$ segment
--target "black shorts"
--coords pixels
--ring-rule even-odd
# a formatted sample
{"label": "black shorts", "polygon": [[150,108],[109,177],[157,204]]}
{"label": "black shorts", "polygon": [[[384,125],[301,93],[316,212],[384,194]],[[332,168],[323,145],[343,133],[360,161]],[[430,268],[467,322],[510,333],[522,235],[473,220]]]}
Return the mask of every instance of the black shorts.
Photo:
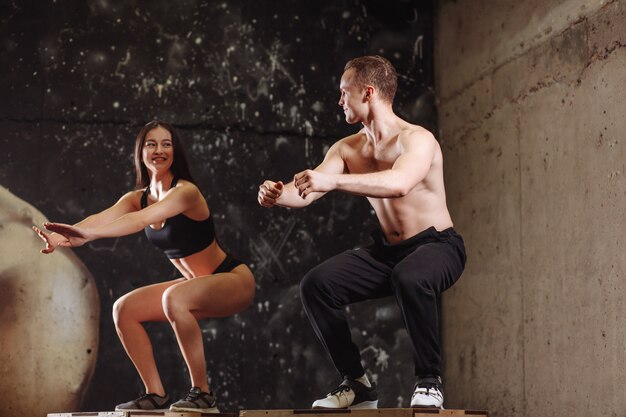
{"label": "black shorts", "polygon": [[214,270],[213,274],[223,273],[227,272],[231,272],[234,269],[240,265],[244,264],[243,262],[233,257],[229,254],[228,253],[226,257],[222,263]]}

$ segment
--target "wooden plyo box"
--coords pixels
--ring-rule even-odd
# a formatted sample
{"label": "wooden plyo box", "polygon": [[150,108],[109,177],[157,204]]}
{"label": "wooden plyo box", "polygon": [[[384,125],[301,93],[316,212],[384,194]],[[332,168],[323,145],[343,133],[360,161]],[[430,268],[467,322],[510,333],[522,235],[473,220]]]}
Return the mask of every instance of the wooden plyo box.
{"label": "wooden plyo box", "polygon": [[[488,417],[488,411],[464,410],[445,410],[424,408],[420,409],[406,408],[385,408],[381,409],[347,410],[296,409],[276,410],[241,410],[238,417],[438,417]],[[214,413],[176,412],[162,410],[164,411],[132,411],[92,412],[62,413],[48,414],[48,417],[237,417],[235,413]]]}
{"label": "wooden plyo box", "polygon": [[66,413],[48,414],[47,417],[237,417],[235,413],[207,413],[185,412],[175,412],[164,410],[156,410],[154,411],[124,411],[102,412],[88,412]]}
{"label": "wooden plyo box", "polygon": [[442,410],[434,408],[382,408],[380,409],[372,409],[334,410],[313,409],[293,410],[242,410],[239,417],[434,417],[438,416],[443,417],[460,417],[465,416],[488,417],[488,411],[464,410]]}

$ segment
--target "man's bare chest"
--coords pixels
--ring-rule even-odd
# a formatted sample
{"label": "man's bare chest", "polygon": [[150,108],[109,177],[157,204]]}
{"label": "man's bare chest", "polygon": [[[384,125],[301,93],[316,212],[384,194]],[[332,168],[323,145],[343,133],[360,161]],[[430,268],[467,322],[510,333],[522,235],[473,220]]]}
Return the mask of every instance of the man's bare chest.
{"label": "man's bare chest", "polygon": [[350,153],[346,159],[346,163],[350,173],[363,173],[384,171],[391,168],[400,155],[398,148],[388,146],[386,147],[370,147],[356,151]]}

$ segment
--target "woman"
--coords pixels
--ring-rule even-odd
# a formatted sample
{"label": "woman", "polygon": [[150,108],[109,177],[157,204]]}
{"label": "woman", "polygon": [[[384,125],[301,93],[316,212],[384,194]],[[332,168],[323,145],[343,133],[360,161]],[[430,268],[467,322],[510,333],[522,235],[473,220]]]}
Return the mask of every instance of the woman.
{"label": "woman", "polygon": [[[32,227],[47,244],[41,253],[52,253],[56,247],[77,247],[96,239],[124,236],[144,230],[149,240],[163,250],[183,277],[177,279],[139,288],[123,296],[114,303],[113,316],[118,335],[127,353],[134,364],[145,386],[146,394],[134,400],[118,405],[115,410],[148,410],[168,408],[178,411],[218,412],[214,396],[209,388],[205,372],[206,365],[201,331],[197,319],[230,316],[245,309],[253,300],[255,289],[254,276],[247,266],[225,253],[215,238],[211,213],[206,201],[191,177],[183,150],[177,135],[171,126],[160,121],[153,121],[143,127],[136,138],[135,161],[137,189],[126,194],[113,206],[72,226],[58,223],[45,223],[44,227],[52,233]],[[150,341],[142,323],[149,321],[170,321],[190,374],[192,387],[187,397],[170,405],[170,401],[157,370]]]}

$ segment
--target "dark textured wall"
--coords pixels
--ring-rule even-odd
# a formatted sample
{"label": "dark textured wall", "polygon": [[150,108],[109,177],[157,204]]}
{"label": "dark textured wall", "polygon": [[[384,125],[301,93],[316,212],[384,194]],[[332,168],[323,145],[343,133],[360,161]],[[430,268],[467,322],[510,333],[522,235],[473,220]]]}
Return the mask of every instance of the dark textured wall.
{"label": "dark textured wall", "polygon": [[[298,292],[299,279],[314,265],[340,251],[366,243],[375,219],[365,199],[334,193],[303,210],[263,209],[256,204],[256,188],[265,178],[289,180],[296,171],[317,165],[332,142],[359,127],[346,125],[337,103],[339,79],[345,62],[355,56],[376,53],[386,55],[397,67],[401,80],[395,108],[399,114],[434,131],[436,120],[432,86],[432,10],[429,2],[344,0],[298,1],[124,1],[120,0],[15,2],[1,3],[0,145],[3,150],[0,184],[36,206],[54,221],[75,222],[110,205],[134,184],[131,161],[134,136],[141,125],[155,117],[171,122],[179,129],[192,164],[192,169],[214,213],[219,239],[227,250],[248,261],[255,274],[258,291],[253,306],[235,317],[202,321],[209,375],[223,410],[310,407],[310,402],[340,382],[302,312]],[[101,342],[96,372],[84,404],[86,410],[104,410],[139,393],[143,387],[115,334],[110,313],[113,301],[138,286],[176,277],[176,270],[141,234],[97,242],[75,250],[97,280],[102,305]],[[394,302],[390,298],[349,308],[354,338],[380,387],[380,406],[408,405],[413,379],[409,343]],[[166,389],[177,398],[190,388],[185,366],[168,324],[149,324],[149,330]]]}

